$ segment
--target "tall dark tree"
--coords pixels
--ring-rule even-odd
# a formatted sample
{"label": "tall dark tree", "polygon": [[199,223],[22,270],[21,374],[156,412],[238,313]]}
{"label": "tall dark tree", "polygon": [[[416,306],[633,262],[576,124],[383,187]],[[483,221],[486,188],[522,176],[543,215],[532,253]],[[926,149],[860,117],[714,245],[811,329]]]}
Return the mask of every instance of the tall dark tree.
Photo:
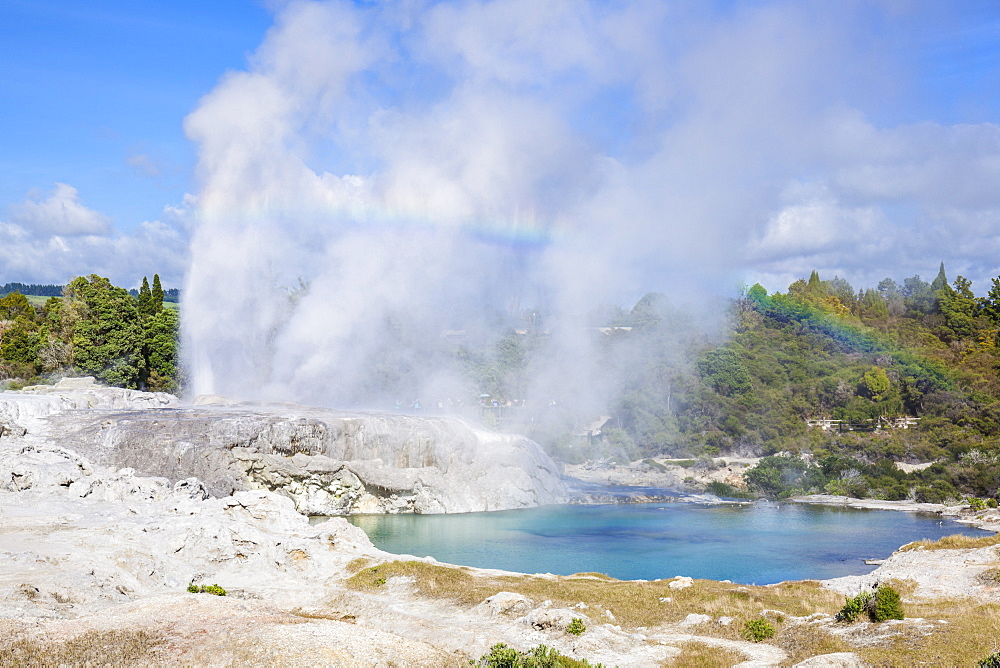
{"label": "tall dark tree", "polygon": [[948,286],[948,281],[946,276],[944,263],[941,262],[938,274],[932,282],[931,285],[931,290],[935,292]]}
{"label": "tall dark tree", "polygon": [[955,281],[953,287],[947,285],[943,288],[937,291],[939,307],[948,328],[952,330],[957,338],[970,338],[974,335],[976,328],[975,318],[976,318],[977,301],[971,289],[971,281],[959,275]]}
{"label": "tall dark tree", "polygon": [[1000,324],[1000,277],[991,278],[991,287],[986,296],[980,302],[981,311],[989,320],[995,324]]}
{"label": "tall dark tree", "polygon": [[144,276],[142,284],[137,299],[137,305],[139,314],[144,316],[149,315],[153,312],[152,309],[153,299],[147,277]]}
{"label": "tall dark tree", "polygon": [[154,274],[153,283],[151,293],[151,309],[153,314],[160,312],[163,308],[164,294],[158,274]]}

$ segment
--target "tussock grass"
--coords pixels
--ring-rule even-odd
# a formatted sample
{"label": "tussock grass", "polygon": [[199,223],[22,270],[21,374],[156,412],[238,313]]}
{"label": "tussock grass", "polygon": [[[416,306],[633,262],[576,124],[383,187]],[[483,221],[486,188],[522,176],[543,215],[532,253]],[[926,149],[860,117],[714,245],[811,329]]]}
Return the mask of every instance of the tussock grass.
{"label": "tussock grass", "polygon": [[[393,576],[405,576],[413,578],[417,592],[424,596],[449,599],[459,604],[472,606],[501,591],[518,592],[538,602],[550,599],[557,607],[571,607],[583,601],[588,607],[582,611],[595,622],[609,620],[603,613],[610,610],[616,623],[626,627],[650,627],[682,621],[690,612],[715,616],[730,616],[742,621],[759,617],[765,609],[780,610],[784,615],[804,616],[818,612],[833,614],[843,605],[843,597],[819,586],[817,582],[792,582],[769,586],[744,586],[705,580],[694,580],[692,586],[678,590],[669,589],[669,580],[646,582],[622,581],[592,574],[568,576],[540,576],[536,575],[492,576],[475,573],[470,569],[416,561],[394,561],[363,568],[346,580],[347,586],[356,590],[377,591]],[[733,623],[728,626],[706,625],[705,633],[738,639],[742,623]]]}
{"label": "tussock grass", "polygon": [[359,557],[349,561],[345,568],[348,572],[354,574],[373,563],[372,559],[364,557]]}
{"label": "tussock grass", "polygon": [[933,541],[926,539],[909,543],[898,549],[901,552],[919,549],[930,550],[953,549],[974,549],[1000,545],[1000,534],[981,537],[975,537],[959,534],[955,534]]}
{"label": "tussock grass", "polygon": [[156,664],[155,655],[156,648],[165,641],[160,635],[144,630],[113,630],[104,632],[90,631],[66,641],[36,641],[22,638],[18,639],[0,638],[0,666],[29,666],[43,668],[53,668],[61,666],[123,666]]}
{"label": "tussock grass", "polygon": [[330,612],[312,609],[296,608],[290,611],[290,614],[306,619],[327,620],[338,621],[348,623],[355,623],[356,619],[356,615],[349,614]]}
{"label": "tussock grass", "polygon": [[[977,661],[995,650],[995,640],[1000,637],[1000,604],[986,604],[970,599],[952,599],[927,603],[907,603],[907,617],[919,617],[924,621],[909,619],[895,627],[898,632],[867,647],[859,647],[854,650],[868,663],[875,666],[974,666]],[[942,625],[940,619],[948,623]]]}
{"label": "tussock grass", "polygon": [[977,579],[982,584],[986,586],[994,586],[992,587],[1000,586],[1000,569],[992,568],[980,574]]}
{"label": "tussock grass", "polygon": [[807,623],[803,624],[788,624],[780,625],[777,635],[768,642],[781,648],[789,654],[789,664],[793,664],[814,656],[831,653],[853,651],[851,647],[841,638],[831,633],[824,625]]}
{"label": "tussock grass", "polygon": [[703,643],[690,642],[680,645],[682,652],[672,660],[662,665],[670,667],[697,668],[729,668],[747,659],[742,653],[728,649],[710,646]]}

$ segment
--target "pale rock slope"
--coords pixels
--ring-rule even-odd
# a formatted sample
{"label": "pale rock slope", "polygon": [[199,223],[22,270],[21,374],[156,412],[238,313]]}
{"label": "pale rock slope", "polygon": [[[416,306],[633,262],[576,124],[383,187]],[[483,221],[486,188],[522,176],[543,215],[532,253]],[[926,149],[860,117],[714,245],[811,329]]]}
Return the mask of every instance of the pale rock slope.
{"label": "pale rock slope", "polygon": [[252,489],[275,491],[292,499],[298,512],[310,515],[365,513],[446,513],[510,509],[565,502],[568,496],[556,466],[535,442],[522,436],[481,431],[452,418],[338,411],[287,404],[257,405],[218,403],[183,407],[172,395],[99,387],[90,379],[67,379],[52,387],[42,386],[0,394],[0,438],[24,437],[71,448],[95,463],[176,481],[196,476],[214,497]]}

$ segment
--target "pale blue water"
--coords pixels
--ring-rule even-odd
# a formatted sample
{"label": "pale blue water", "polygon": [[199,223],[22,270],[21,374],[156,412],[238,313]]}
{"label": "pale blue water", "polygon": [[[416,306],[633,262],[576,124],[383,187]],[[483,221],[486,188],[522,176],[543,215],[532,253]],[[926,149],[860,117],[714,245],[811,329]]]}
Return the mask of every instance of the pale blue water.
{"label": "pale blue water", "polygon": [[526,510],[448,515],[373,515],[349,517],[352,523],[364,529],[376,546],[391,553],[427,556],[449,563],[530,573],[572,574],[578,572],[601,572],[620,579],[658,579],[681,575],[751,584],[768,584],[786,580],[822,579],[870,572],[875,566],[866,565],[863,559],[888,557],[896,548],[910,541],[953,534],[989,535],[984,531],[929,515],[894,511],[861,510],[801,504],[767,504],[710,506],[691,503],[652,503],[648,504],[554,506]]}

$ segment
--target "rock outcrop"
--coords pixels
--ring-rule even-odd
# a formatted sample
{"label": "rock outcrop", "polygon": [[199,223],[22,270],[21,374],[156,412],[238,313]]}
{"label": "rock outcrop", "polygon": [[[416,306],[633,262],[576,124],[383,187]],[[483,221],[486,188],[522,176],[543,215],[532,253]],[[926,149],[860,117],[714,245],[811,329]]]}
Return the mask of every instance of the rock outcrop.
{"label": "rock outcrop", "polygon": [[13,436],[26,434],[57,446],[66,445],[95,463],[174,481],[197,477],[209,494],[220,497],[247,490],[270,490],[291,498],[300,514],[333,515],[356,513],[451,513],[524,508],[567,501],[567,493],[555,465],[535,442],[521,436],[480,431],[452,418],[337,411],[293,405],[234,405],[219,401],[184,407],[172,396],[96,386],[91,379],[69,379],[53,387],[41,386],[0,394],[0,421]]}

